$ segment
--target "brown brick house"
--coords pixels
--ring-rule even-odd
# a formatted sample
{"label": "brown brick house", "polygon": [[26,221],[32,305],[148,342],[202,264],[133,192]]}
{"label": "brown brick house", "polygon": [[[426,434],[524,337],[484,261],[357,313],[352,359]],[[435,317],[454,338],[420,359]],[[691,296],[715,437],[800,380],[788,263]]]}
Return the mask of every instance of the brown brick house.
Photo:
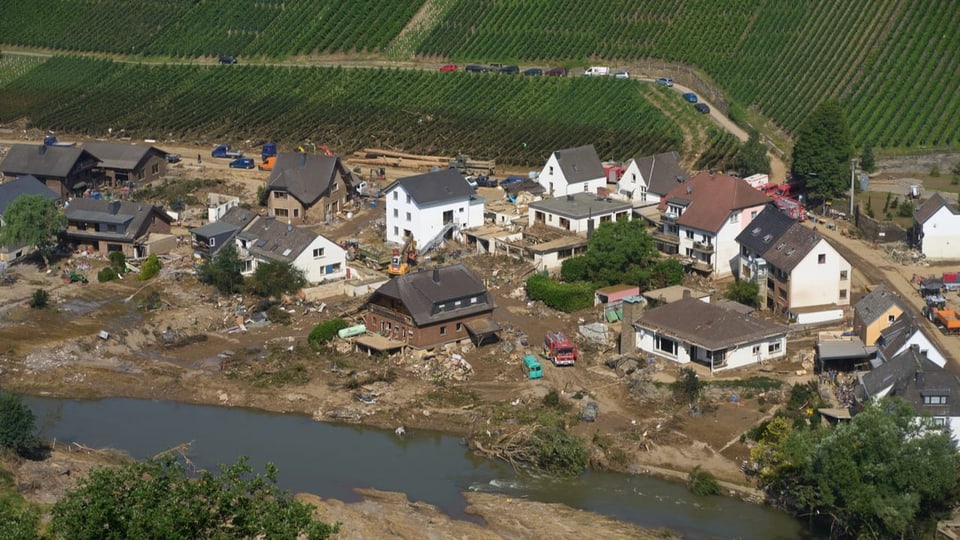
{"label": "brown brick house", "polygon": [[98,187],[122,187],[129,183],[142,184],[156,180],[166,176],[167,161],[165,152],[152,146],[142,146],[101,141],[92,141],[84,144],[82,148],[98,159],[100,164],[93,170],[97,177]]}
{"label": "brown brick house", "polygon": [[421,271],[395,277],[375,291],[367,301],[363,318],[368,330],[397,341],[403,341],[412,346],[423,348],[431,348],[468,338],[478,343],[498,332],[500,328],[492,316],[495,305],[485,285],[474,273],[461,264]]}
{"label": "brown brick house", "polygon": [[0,164],[0,170],[5,178],[12,179],[19,176],[32,175],[42,182],[62,199],[66,199],[72,195],[79,195],[92,184],[94,176],[93,170],[98,164],[97,158],[85,150],[75,147],[48,146],[40,144],[16,144],[11,146],[7,155]]}
{"label": "brown brick house", "polygon": [[66,240],[81,249],[91,250],[106,256],[111,251],[122,251],[127,258],[141,258],[153,253],[163,253],[176,246],[176,237],[171,234],[171,226],[172,218],[159,206],[130,202],[81,199],[72,200],[65,204],[64,209],[68,222],[65,234]]}
{"label": "brown brick house", "polygon": [[350,172],[337,156],[314,155],[303,152],[279,154],[260,201],[268,207],[268,214],[282,220],[317,223],[325,221],[327,217],[341,211],[347,203],[352,185]]}

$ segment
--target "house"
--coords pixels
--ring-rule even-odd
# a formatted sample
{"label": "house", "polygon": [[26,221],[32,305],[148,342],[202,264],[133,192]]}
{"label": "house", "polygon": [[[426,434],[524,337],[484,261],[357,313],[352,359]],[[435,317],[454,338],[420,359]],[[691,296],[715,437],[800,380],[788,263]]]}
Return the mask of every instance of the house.
{"label": "house", "polygon": [[732,275],[739,260],[739,246],[735,239],[771,201],[769,197],[751,187],[741,179],[711,171],[698,174],[670,190],[659,203],[660,221],[657,230],[653,235],[655,244],[659,250],[667,254],[677,254],[686,257],[689,268],[698,272],[720,278]]}
{"label": "house", "polygon": [[[735,239],[740,246],[737,273],[740,279],[756,282],[759,286],[760,306],[779,313],[790,313],[799,323],[809,323],[843,319],[843,310],[836,307],[850,306],[852,269],[850,263],[844,259],[830,243],[817,232],[803,225],[772,206],[766,206]],[[806,310],[802,308],[820,308],[817,310]]]}
{"label": "house", "polygon": [[269,215],[282,219],[313,223],[326,221],[339,212],[345,209],[352,189],[352,176],[338,156],[308,154],[304,151],[296,153],[280,153],[277,157],[265,188],[261,196],[260,203],[267,206]]}
{"label": "house", "polygon": [[881,283],[854,304],[854,331],[866,345],[871,346],[875,344],[879,338],[882,331],[893,324],[906,310],[902,301],[897,295]]}
{"label": "house", "polygon": [[[0,184],[0,229],[4,224],[4,215],[8,206],[22,195],[39,195],[50,200],[59,201],[60,197],[36,178],[30,175],[25,175]],[[0,262],[11,262],[18,259],[32,251],[32,246],[0,246]]]}
{"label": "house", "polygon": [[659,154],[629,160],[621,177],[617,184],[616,193],[632,202],[634,206],[642,206],[658,204],[664,196],[680,183],[688,179],[690,175],[680,167],[678,152],[667,152]]}
{"label": "house", "polygon": [[878,358],[884,363],[913,346],[919,347],[919,351],[931,361],[941,367],[946,366],[946,359],[925,333],[924,329],[910,313],[905,313],[900,316],[889,326],[881,331],[879,337],[876,342]]}
{"label": "house", "polygon": [[588,235],[602,223],[624,220],[628,221],[632,220],[632,205],[627,202],[606,198],[602,198],[592,193],[570,193],[565,196],[530,202],[528,206],[528,226],[538,224],[556,228],[573,233]]}
{"label": "house", "polygon": [[469,338],[478,343],[498,332],[500,327],[493,318],[494,302],[482,280],[462,264],[425,270],[394,277],[375,291],[365,303],[364,323],[368,330],[398,341],[404,341],[413,346],[423,348],[431,348]]}
{"label": "house", "polygon": [[653,307],[678,301],[688,296],[707,303],[711,303],[711,296],[709,292],[693,289],[680,285],[673,285],[667,287],[646,291],[642,293],[643,298]]}
{"label": "house", "polygon": [[65,202],[64,209],[68,222],[65,236],[66,240],[81,249],[98,253],[105,256],[114,251],[120,251],[128,258],[142,258],[154,253],[164,253],[176,247],[176,237],[170,233],[172,218],[159,206],[132,202],[110,201],[78,198]]}
{"label": "house", "polygon": [[63,200],[72,195],[79,196],[89,187],[93,186],[95,176],[94,169],[98,164],[97,158],[83,149],[76,147],[49,146],[40,144],[16,144],[11,146],[5,158],[0,164],[0,170],[6,180],[25,175],[32,175],[42,182]]}
{"label": "house", "polygon": [[712,372],[736,368],[786,357],[786,335],[789,327],[747,315],[687,296],[683,299],[644,311],[632,323],[636,338],[635,344],[643,353],[656,355],[681,364],[695,362],[709,367]]}
{"label": "house", "polygon": [[639,287],[626,284],[619,284],[596,289],[594,295],[594,306],[602,306],[603,320],[612,323],[623,319],[623,307],[624,299],[628,297],[637,297],[640,292]]}
{"label": "house", "polygon": [[888,396],[903,399],[912,405],[918,416],[931,415],[939,425],[949,428],[954,440],[960,436],[960,379],[928,358],[916,344],[899,353],[888,361],[866,372],[859,373],[856,397],[862,403],[869,399],[877,399]]}
{"label": "house", "polygon": [[191,236],[191,245],[194,250],[195,257],[209,259],[215,257],[221,248],[234,242],[236,235],[261,216],[245,208],[233,207],[222,215],[216,220],[199,227],[188,229]]}
{"label": "house", "polygon": [[591,193],[596,194],[600,188],[606,188],[606,176],[601,162],[593,145],[588,145],[575,148],[560,150],[553,152],[536,180],[544,188],[547,194],[556,197],[562,197],[572,193]]}
{"label": "house", "polygon": [[922,203],[916,211],[913,218],[912,239],[914,246],[921,250],[928,260],[953,260],[960,259],[960,211],[955,204],[949,203],[939,192],[935,192],[932,196]]}
{"label": "house", "polygon": [[213,223],[219,220],[231,209],[239,206],[240,202],[240,197],[213,193],[208,193],[207,210],[207,219],[208,223]]}
{"label": "house", "polygon": [[484,199],[478,196],[462,174],[454,168],[437,171],[398,179],[385,188],[384,195],[386,202],[386,242],[405,244],[411,237],[419,252],[426,253],[444,239],[458,235],[462,229],[483,225],[484,215]]}
{"label": "house", "polygon": [[285,262],[302,271],[308,283],[318,283],[344,278],[346,274],[346,251],[334,241],[312,231],[285,223],[272,216],[258,216],[236,234],[235,240],[240,258],[243,263],[242,274],[247,275],[254,273],[259,265],[268,262]]}
{"label": "house", "polygon": [[96,188],[127,186],[129,182],[139,185],[165,177],[167,170],[166,152],[151,146],[143,146],[102,141],[92,141],[83,144],[82,149],[95,157],[99,162],[93,172],[96,177]]}

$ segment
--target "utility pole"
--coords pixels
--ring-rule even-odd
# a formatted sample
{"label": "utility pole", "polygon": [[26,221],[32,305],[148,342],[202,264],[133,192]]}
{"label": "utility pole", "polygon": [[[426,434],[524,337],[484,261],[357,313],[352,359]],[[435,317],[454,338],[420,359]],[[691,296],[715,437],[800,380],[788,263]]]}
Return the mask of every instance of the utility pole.
{"label": "utility pole", "polygon": [[850,219],[853,220],[854,218],[854,209],[855,193],[856,159],[850,159],[851,173],[850,200]]}

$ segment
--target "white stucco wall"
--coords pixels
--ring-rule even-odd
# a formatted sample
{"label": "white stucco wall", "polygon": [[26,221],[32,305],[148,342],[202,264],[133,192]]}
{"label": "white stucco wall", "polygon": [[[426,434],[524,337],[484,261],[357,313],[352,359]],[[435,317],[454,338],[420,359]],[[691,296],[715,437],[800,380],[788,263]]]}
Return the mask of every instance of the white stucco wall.
{"label": "white stucco wall", "polygon": [[[346,252],[337,244],[321,235],[316,238],[293,262],[294,266],[304,271],[305,277],[309,283],[316,283],[326,280],[343,279],[346,273]],[[314,251],[322,248],[322,255],[314,256]],[[329,268],[332,264],[336,268]]]}
{"label": "white stucco wall", "polygon": [[574,184],[570,186],[565,178],[554,153],[550,157],[537,178],[538,183],[545,189],[547,193],[555,197],[564,196],[571,193],[579,193],[584,192],[597,193],[599,188],[606,188],[606,178],[603,176]]}
{"label": "white stucco wall", "polygon": [[589,224],[592,220],[594,231],[598,228],[603,221],[604,217],[610,218],[607,221],[615,221],[622,219],[632,222],[632,209],[621,210],[617,212],[599,213],[592,216],[578,219],[569,219],[569,230],[565,227],[561,227],[561,220],[563,217],[545,210],[540,209],[530,208],[528,212],[528,226],[533,226],[536,222],[536,218],[537,212],[542,212],[544,216],[544,220],[545,225],[571,231],[569,232],[586,234],[589,229]]}
{"label": "white stucco wall", "polygon": [[438,235],[444,226],[443,219],[444,212],[453,211],[453,221],[460,229],[483,225],[484,199],[479,197],[461,199],[423,207],[419,207],[402,186],[399,185],[386,194],[386,241],[401,244],[405,241],[405,231],[410,231],[418,245],[424,245]]}
{"label": "white stucco wall", "polygon": [[[790,308],[799,308],[832,304],[842,306],[850,304],[852,267],[826,240],[822,240],[811,250],[791,272],[788,302]],[[824,255],[824,264],[819,263],[820,255]],[[845,291],[845,296],[841,298],[841,290]],[[841,275],[846,276],[841,281]]]}
{"label": "white stucco wall", "polygon": [[923,224],[922,250],[928,260],[955,260],[960,259],[960,216],[955,216],[947,207],[941,208]]}
{"label": "white stucco wall", "polygon": [[617,193],[623,196],[627,199],[635,203],[639,203],[643,202],[651,204],[658,203],[660,199],[659,195],[647,191],[649,181],[644,177],[637,164],[636,160],[631,160],[617,184]]}
{"label": "white stucco wall", "polygon": [[[775,360],[786,356],[786,336],[777,336],[772,338],[742,344],[735,348],[726,350],[726,364],[721,367],[715,367],[713,371],[721,371],[750,365],[769,360]],[[686,364],[695,360],[690,354],[690,344],[682,342],[678,342],[677,354],[671,355],[656,349],[656,332],[648,329],[636,327],[636,342],[639,349],[646,354],[653,354],[670,359],[680,364]],[[698,347],[696,360],[708,365],[707,352]]]}

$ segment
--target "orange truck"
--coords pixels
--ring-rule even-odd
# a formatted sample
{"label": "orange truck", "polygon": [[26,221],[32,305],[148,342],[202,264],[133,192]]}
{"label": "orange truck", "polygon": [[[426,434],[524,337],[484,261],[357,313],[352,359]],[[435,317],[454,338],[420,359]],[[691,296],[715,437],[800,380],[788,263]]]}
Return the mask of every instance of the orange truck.
{"label": "orange truck", "polygon": [[264,171],[272,171],[276,160],[276,155],[266,157],[262,163],[258,167],[259,170]]}
{"label": "orange truck", "polygon": [[936,323],[942,326],[944,332],[948,334],[956,334],[960,333],[960,319],[956,310],[950,309],[939,309],[935,307],[931,307],[930,310],[934,314]]}

